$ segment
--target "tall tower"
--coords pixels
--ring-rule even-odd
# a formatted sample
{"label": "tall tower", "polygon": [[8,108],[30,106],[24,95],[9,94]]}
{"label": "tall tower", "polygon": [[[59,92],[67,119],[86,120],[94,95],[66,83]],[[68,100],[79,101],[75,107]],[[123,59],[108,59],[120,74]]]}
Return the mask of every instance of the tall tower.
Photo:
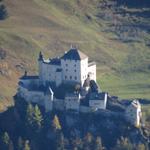
{"label": "tall tower", "polygon": [[38,61],[38,66],[39,76],[40,84],[42,84],[43,78],[43,70],[42,66],[43,62],[43,55],[41,51],[40,50]]}

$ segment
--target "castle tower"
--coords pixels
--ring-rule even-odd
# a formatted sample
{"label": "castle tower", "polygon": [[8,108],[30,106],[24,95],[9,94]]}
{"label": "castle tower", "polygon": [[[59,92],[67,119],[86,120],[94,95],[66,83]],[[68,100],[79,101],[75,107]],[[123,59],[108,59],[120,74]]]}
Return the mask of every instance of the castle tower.
{"label": "castle tower", "polygon": [[141,126],[140,125],[141,118],[142,114],[141,110],[141,106],[138,100],[134,100],[127,108],[125,112],[125,116],[127,121],[129,122],[133,125],[137,127]]}
{"label": "castle tower", "polygon": [[83,85],[84,82],[87,77],[88,73],[88,56],[87,56],[76,48],[72,48],[67,52],[65,53],[63,57],[61,57],[61,66],[63,70],[62,69],[63,77],[63,82],[76,82],[82,85]]}

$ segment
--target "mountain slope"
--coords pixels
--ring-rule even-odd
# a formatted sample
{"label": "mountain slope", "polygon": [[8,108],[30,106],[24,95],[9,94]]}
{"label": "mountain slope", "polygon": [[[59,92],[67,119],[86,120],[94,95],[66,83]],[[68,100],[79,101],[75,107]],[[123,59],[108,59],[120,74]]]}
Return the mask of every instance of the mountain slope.
{"label": "mountain slope", "polygon": [[150,9],[144,6],[140,7],[138,6],[132,7],[127,5],[128,3],[124,5],[111,0],[72,0],[74,1],[66,0],[17,0],[5,0],[5,5],[9,15],[7,19],[0,21],[0,48],[6,52],[6,58],[0,61],[0,95],[1,99],[0,104],[1,108],[9,103],[16,91],[18,78],[24,71],[26,68],[31,74],[37,72],[37,62],[36,62],[39,51],[42,50],[46,56],[52,57],[56,55],[61,55],[64,51],[68,50],[71,44],[77,45],[79,48],[97,62],[98,69],[97,72],[97,79],[100,84],[102,89],[111,93],[118,95],[122,98],[149,98],[150,94],[149,90],[150,84],[149,72],[150,68],[150,49],[149,44],[150,37],[149,33],[150,21],[148,17],[150,13]]}

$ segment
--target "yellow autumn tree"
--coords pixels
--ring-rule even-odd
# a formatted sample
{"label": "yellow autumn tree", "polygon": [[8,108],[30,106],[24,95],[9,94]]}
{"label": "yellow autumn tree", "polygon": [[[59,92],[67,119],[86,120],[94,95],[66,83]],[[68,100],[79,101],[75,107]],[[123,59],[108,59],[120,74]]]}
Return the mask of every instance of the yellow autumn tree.
{"label": "yellow autumn tree", "polygon": [[57,130],[61,130],[61,127],[59,119],[57,115],[55,115],[53,120],[52,123],[52,127]]}

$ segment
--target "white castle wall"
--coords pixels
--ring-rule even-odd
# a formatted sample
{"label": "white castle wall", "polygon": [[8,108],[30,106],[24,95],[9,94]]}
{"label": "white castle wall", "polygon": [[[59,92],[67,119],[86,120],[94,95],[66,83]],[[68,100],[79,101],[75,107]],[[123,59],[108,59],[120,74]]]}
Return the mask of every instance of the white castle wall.
{"label": "white castle wall", "polygon": [[65,110],[64,100],[62,99],[57,99],[55,98],[53,103],[54,109],[62,111]]}
{"label": "white castle wall", "polygon": [[56,86],[59,87],[57,86],[61,85],[62,81],[62,71],[60,72],[56,72]]}
{"label": "white castle wall", "polygon": [[80,61],[78,60],[67,60],[61,59],[61,64],[62,72],[63,76],[62,77],[64,82],[68,82],[72,81],[75,82],[79,82],[79,84],[81,80],[80,78],[81,70],[80,65]]}
{"label": "white castle wall", "polygon": [[80,101],[80,96],[76,95],[78,96],[71,95],[73,96],[66,96],[65,99],[65,109],[68,110],[72,110],[79,111]]}
{"label": "white castle wall", "polygon": [[44,62],[40,61],[39,64],[40,65],[39,68],[39,74],[41,82],[45,85],[47,81],[48,82],[55,82],[57,78],[58,75],[59,77],[59,75],[56,71],[57,69],[61,69],[62,68],[58,65],[53,65],[48,62],[49,61],[45,62],[47,61]]}
{"label": "white castle wall", "polygon": [[90,75],[90,79],[96,81],[96,64],[89,66],[88,69],[88,74]]}
{"label": "white castle wall", "polygon": [[96,100],[90,100],[89,102],[89,106],[94,109],[106,109],[107,99],[107,94],[105,94],[104,100],[94,99]]}
{"label": "white castle wall", "polygon": [[139,125],[140,127],[140,122],[141,116],[142,112],[141,114],[141,105],[139,104],[136,105],[138,106],[133,105],[134,100],[127,108],[125,114],[126,120],[132,124],[133,125],[138,127]]}
{"label": "white castle wall", "polygon": [[81,67],[80,65],[81,69],[81,84],[82,86],[87,77],[88,73],[88,58],[81,60]]}
{"label": "white castle wall", "polygon": [[87,106],[80,106],[79,110],[80,110],[81,113],[89,113],[93,110],[89,107]]}
{"label": "white castle wall", "polygon": [[19,87],[19,92],[18,90],[19,95],[23,98],[28,102],[31,103],[29,102],[40,104],[38,105],[44,106],[46,111],[52,111],[53,107],[53,98],[49,95],[45,95],[43,92],[39,91],[30,91],[27,89],[23,87]]}

